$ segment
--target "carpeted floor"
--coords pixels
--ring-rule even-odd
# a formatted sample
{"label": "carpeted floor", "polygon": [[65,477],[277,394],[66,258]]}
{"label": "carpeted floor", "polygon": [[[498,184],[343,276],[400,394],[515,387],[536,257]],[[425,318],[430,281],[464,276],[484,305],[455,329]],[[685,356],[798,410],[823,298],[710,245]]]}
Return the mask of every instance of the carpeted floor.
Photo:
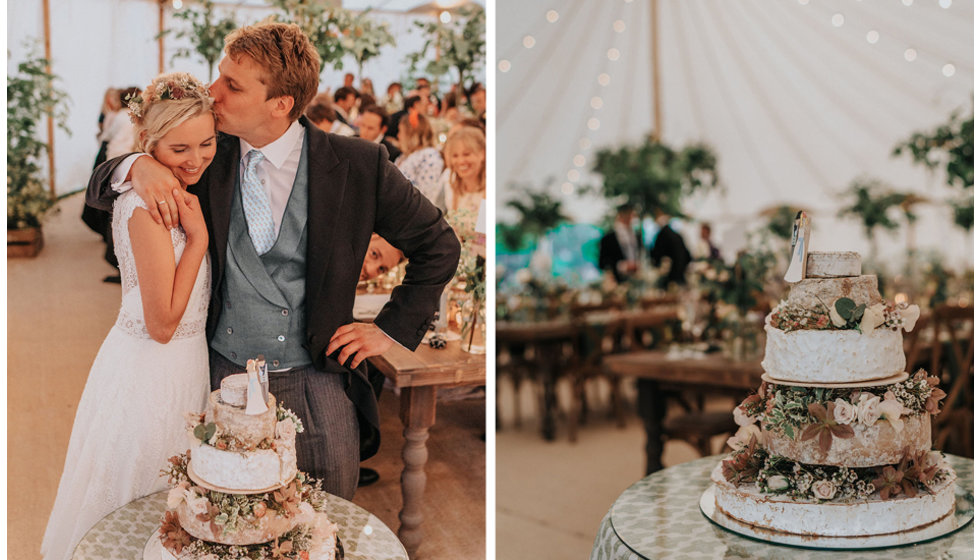
{"label": "carpeted floor", "polygon": [[[45,248],[36,259],[8,259],[7,288],[8,411],[7,486],[8,492],[7,557],[16,560],[39,559],[39,546],[56,493],[75,412],[91,363],[119,308],[120,285],[102,283],[102,278],[115,270],[102,260],[102,239],[81,223],[82,196],[77,194],[63,200],[44,224]],[[486,454],[484,441],[485,398],[440,403],[429,441],[428,483],[425,496],[425,538],[418,557],[432,559],[484,558]],[[398,397],[387,390],[381,397],[382,442],[379,454],[364,464],[380,471],[381,481],[358,491],[354,501],[397,531],[401,499],[400,486],[402,430],[398,414]]]}

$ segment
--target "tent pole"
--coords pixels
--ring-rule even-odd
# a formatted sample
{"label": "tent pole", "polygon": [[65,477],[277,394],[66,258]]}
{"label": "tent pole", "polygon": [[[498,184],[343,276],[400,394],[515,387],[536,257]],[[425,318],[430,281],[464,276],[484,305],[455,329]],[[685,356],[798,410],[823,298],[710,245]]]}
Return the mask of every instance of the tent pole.
{"label": "tent pole", "polygon": [[659,0],[652,0],[651,5],[651,38],[652,70],[654,101],[654,119],[652,137],[653,141],[660,141],[662,133],[662,115],[661,88],[659,56],[659,46],[658,35],[659,31],[658,20]]}
{"label": "tent pole", "polygon": [[164,73],[164,37],[163,33],[164,31],[165,15],[164,4],[166,0],[159,0],[158,5],[158,74]]}
{"label": "tent pole", "polygon": [[[48,146],[47,150],[49,166],[49,187],[52,199],[56,196],[55,181],[54,133],[54,125],[52,109],[48,110],[47,126]],[[49,0],[43,0],[42,4],[43,8],[44,48],[45,58],[47,62],[46,71],[51,74],[50,7]],[[47,86],[52,87],[50,80]]]}

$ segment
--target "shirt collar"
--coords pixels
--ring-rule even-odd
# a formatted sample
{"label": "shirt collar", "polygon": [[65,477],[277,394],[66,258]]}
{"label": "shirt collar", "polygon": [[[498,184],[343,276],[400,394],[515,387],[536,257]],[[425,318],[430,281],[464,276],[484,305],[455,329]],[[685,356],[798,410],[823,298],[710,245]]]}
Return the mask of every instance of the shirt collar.
{"label": "shirt collar", "polygon": [[291,153],[302,139],[305,131],[303,127],[298,120],[292,122],[289,128],[278,138],[274,141],[260,149],[254,147],[244,140],[240,138],[241,156],[243,160],[250,150],[256,149],[262,153],[264,157],[278,169],[285,163]]}

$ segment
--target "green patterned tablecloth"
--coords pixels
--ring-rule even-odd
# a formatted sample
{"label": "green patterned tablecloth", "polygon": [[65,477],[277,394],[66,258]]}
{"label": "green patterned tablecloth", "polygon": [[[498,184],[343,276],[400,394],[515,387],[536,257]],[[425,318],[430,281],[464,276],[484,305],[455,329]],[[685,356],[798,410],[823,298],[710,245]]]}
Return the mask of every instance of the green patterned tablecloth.
{"label": "green patterned tablecloth", "polygon": [[[75,549],[72,560],[141,560],[145,544],[158,528],[166,507],[166,492],[161,492],[134,501],[106,516],[90,530]],[[338,525],[340,538],[344,546],[346,560],[408,560],[408,554],[393,532],[376,517],[353,503],[338,497],[329,495],[327,513],[331,520]]]}
{"label": "green patterned tablecloth", "polygon": [[[602,519],[592,550],[591,560],[640,560],[655,559],[690,560],[767,559],[820,560],[930,560],[934,559],[953,560],[973,558],[973,528],[971,524],[945,537],[932,541],[904,547],[862,551],[830,551],[796,548],[766,543],[741,536],[718,527],[703,516],[698,505],[700,497],[708,486],[710,472],[724,456],[719,455],[700,459],[662,470],[643,478],[625,491]],[[967,489],[972,502],[973,475],[973,460],[954,456],[946,456],[956,471],[961,487]]]}

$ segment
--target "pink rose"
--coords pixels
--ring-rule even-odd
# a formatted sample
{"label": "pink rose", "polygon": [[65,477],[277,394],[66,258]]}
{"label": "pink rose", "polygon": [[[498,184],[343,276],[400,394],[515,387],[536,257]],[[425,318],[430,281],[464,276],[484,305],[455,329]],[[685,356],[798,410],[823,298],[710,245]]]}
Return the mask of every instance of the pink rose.
{"label": "pink rose", "polygon": [[853,423],[857,418],[857,408],[850,403],[838,397],[834,402],[834,421],[839,424],[846,425]]}
{"label": "pink rose", "polygon": [[810,490],[813,492],[815,498],[822,500],[831,500],[836,494],[837,487],[831,480],[819,480],[812,483]]}
{"label": "pink rose", "polygon": [[865,392],[858,404],[858,417],[861,422],[868,426],[873,426],[881,416],[879,408],[880,402],[880,397],[872,396]]}

